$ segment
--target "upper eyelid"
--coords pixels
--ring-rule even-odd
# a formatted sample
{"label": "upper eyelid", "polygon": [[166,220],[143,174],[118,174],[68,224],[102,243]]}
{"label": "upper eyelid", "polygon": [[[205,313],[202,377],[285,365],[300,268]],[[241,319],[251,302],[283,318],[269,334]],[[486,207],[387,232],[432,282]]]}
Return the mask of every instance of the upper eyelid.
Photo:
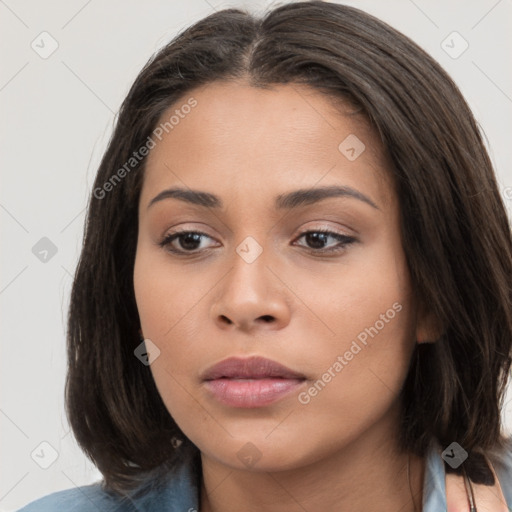
{"label": "upper eyelid", "polygon": [[[316,225],[305,227],[307,228],[300,228],[299,233],[307,231],[328,230],[328,231],[340,234],[345,234],[348,236],[353,236],[350,234],[359,235],[358,230],[354,227],[350,227],[346,225],[342,226],[340,223],[340,219],[328,218],[332,216],[327,216],[324,218],[314,218],[301,223],[302,225],[315,223]],[[201,232],[208,236],[214,237],[216,236],[208,234],[203,227],[196,227],[193,225],[206,225],[201,222],[197,223],[193,221],[191,222],[185,222],[178,224],[175,233],[186,232]],[[169,226],[164,233],[167,233],[175,228]],[[339,229],[343,229],[350,233],[338,233]],[[284,226],[278,229],[280,231],[289,230]],[[273,231],[276,227],[275,223],[269,231]],[[332,227],[332,223],[337,224],[339,227]],[[227,229],[231,235],[234,232],[230,229]],[[185,228],[181,227],[185,224]],[[192,225],[189,227],[186,225]]]}
{"label": "upper eyelid", "polygon": [[[329,234],[333,234],[340,235],[348,237],[352,237],[352,235],[336,231],[334,228],[325,227],[324,225],[319,227],[312,227],[303,229],[298,232],[295,236],[300,236],[312,232],[323,232]],[[177,229],[176,231],[166,232],[162,238],[166,238],[170,236],[175,236],[175,235],[192,233],[197,234],[211,238],[215,238],[216,237],[205,232],[200,229],[188,228],[183,229]]]}
{"label": "upper eyelid", "polygon": [[[348,236],[361,236],[360,229],[368,225],[364,216],[356,215],[350,210],[326,208],[328,209],[301,214],[293,219],[288,216],[281,217],[273,220],[271,227],[267,230],[267,234],[272,231],[280,234],[281,236],[292,229],[291,224],[295,224],[298,220],[302,226],[306,224],[316,224],[312,229],[318,229],[318,224],[322,228],[328,229],[333,232]],[[188,227],[183,231],[206,231],[218,233],[220,238],[224,236],[223,231],[225,231],[228,237],[233,237],[234,233],[233,228],[220,221],[220,224],[216,223],[220,219],[205,218],[201,215],[195,220],[189,218],[196,216],[197,212],[185,210],[178,212],[177,217],[170,215],[170,217],[175,219],[176,223],[167,226],[165,230],[159,233],[166,233],[175,228],[181,231],[181,227],[191,225],[190,230]],[[207,232],[205,234],[216,239],[216,235],[211,235]],[[158,219],[155,219],[157,225],[160,223]],[[296,233],[296,229],[292,230]],[[159,235],[162,237],[166,235]]]}

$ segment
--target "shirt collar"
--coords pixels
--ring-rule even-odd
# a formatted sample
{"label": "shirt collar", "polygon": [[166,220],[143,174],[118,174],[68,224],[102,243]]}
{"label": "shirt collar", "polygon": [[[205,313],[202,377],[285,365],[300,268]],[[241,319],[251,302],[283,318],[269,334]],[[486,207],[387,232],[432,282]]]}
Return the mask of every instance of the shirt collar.
{"label": "shirt collar", "polygon": [[[158,507],[155,503],[155,497],[149,499],[147,507],[136,508],[141,511],[160,510],[166,510],[170,512],[198,512],[199,508],[201,477],[200,458],[198,456],[189,458],[181,463],[173,474],[169,476],[168,484],[160,489],[157,497]],[[446,495],[444,462],[441,456],[442,451],[440,445],[434,441],[427,452],[425,459],[425,465],[422,507],[423,512],[438,512],[446,509]],[[500,482],[512,481],[512,452],[506,451],[506,460],[496,467]],[[504,491],[507,502],[512,502],[512,488],[507,487]]]}

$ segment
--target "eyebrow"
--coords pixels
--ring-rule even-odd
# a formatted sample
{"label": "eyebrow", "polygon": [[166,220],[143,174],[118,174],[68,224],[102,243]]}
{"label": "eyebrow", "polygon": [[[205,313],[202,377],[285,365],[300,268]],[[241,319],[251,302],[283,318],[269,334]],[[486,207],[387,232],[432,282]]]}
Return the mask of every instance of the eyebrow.
{"label": "eyebrow", "polygon": [[[279,210],[282,209],[291,209],[316,203],[325,199],[334,197],[353,198],[361,201],[369,205],[375,209],[380,210],[378,206],[368,197],[362,193],[348,186],[326,186],[314,188],[306,189],[301,189],[284,194],[278,195],[275,200],[275,208]],[[156,203],[163,200],[172,198],[203,207],[221,209],[223,206],[223,202],[217,195],[202,191],[180,188],[171,188],[163,191],[153,198],[148,205],[148,209]]]}

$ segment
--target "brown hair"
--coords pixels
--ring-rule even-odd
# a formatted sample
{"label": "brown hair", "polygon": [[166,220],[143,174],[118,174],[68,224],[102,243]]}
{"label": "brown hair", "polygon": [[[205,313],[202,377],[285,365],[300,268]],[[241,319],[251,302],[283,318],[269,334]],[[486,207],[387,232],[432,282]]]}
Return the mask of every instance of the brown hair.
{"label": "brown hair", "polygon": [[[120,493],[134,488],[146,474],[170,470],[186,457],[197,455],[197,449],[181,432],[161,400],[150,371],[134,355],[140,325],[134,296],[133,273],[138,224],[138,201],[143,178],[145,157],[106,192],[104,186],[145,142],[166,110],[197,87],[218,80],[246,79],[253,87],[269,87],[273,84],[300,83],[357,105],[378,133],[392,165],[392,173],[400,205],[402,239],[415,294],[445,329],[439,340],[416,348],[403,390],[403,419],[400,435],[402,447],[423,456],[433,438],[445,447],[455,440],[471,454],[502,448],[500,410],[511,361],[512,329],[511,295],[512,247],[510,227],[491,164],[476,123],[458,88],[440,66],[411,40],[379,20],[355,8],[317,1],[290,3],[273,10],[260,19],[237,9],[226,9],[205,18],[184,31],[155,55],[139,74],[122,105],[112,138],[100,165],[89,204],[82,251],[73,285],[68,324],[68,372],[66,392],[68,418],[79,444],[103,474],[105,487]],[[179,448],[171,439],[182,439]]]}

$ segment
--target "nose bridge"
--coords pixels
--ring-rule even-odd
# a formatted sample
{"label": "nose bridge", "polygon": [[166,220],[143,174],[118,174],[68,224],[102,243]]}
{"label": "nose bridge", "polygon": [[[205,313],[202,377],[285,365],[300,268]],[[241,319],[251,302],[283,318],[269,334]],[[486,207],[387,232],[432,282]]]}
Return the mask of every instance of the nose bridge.
{"label": "nose bridge", "polygon": [[245,303],[254,303],[263,300],[269,291],[268,280],[270,273],[266,266],[269,262],[268,248],[264,250],[263,245],[258,242],[254,236],[247,236],[243,241],[237,245],[231,259],[232,265],[232,269],[227,278],[227,286],[224,292],[241,305]]}
{"label": "nose bridge", "polygon": [[243,329],[249,329],[260,323],[264,324],[283,325],[289,321],[289,312],[284,287],[279,285],[275,276],[266,265],[271,265],[269,249],[266,249],[253,236],[248,236],[235,247],[230,264],[231,269],[223,280],[217,299],[213,307],[214,320],[224,326],[234,324]]}
{"label": "nose bridge", "polygon": [[[235,275],[246,281],[247,286],[256,275],[261,276],[269,270],[265,268],[265,263],[269,263],[271,240],[271,235],[261,219],[265,214],[265,205],[250,203],[246,199],[252,196],[247,181],[244,185],[245,194],[237,194],[232,201],[233,210],[238,213],[232,227],[234,236],[233,238],[232,253],[228,256],[229,264],[232,269],[228,276],[231,280]],[[240,186],[236,190],[241,191]]]}

